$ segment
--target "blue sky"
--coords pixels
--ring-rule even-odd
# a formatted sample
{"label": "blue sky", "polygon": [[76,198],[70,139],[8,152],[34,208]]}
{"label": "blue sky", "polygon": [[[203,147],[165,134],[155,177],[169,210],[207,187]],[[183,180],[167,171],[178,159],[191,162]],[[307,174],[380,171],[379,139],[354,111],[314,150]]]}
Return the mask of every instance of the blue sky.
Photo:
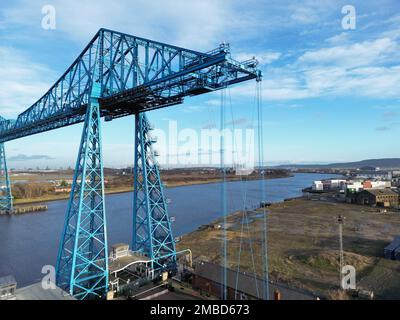
{"label": "blue sky", "polygon": [[[201,51],[211,50],[224,41],[230,43],[233,58],[241,59],[257,56],[264,75],[262,96],[264,109],[265,159],[268,164],[291,163],[317,163],[353,161],[369,158],[398,157],[398,143],[395,137],[399,135],[400,109],[400,4],[397,0],[369,1],[181,1],[108,1],[100,0],[62,1],[2,0],[0,6],[0,114],[7,118],[14,118],[43,95],[72,62],[100,27],[108,28]],[[82,126],[78,125],[6,143],[10,168],[74,166]],[[167,131],[169,120],[176,120],[180,129],[189,128],[198,130],[219,125],[218,106],[219,92],[189,99],[182,105],[151,112],[149,116],[155,127]],[[106,166],[122,166],[133,163],[133,117],[128,117],[103,124],[104,161]],[[254,100],[255,83],[251,82],[230,89],[232,105],[227,124],[239,128],[255,127]],[[56,8],[56,30],[42,30],[42,7],[48,3]],[[356,10],[356,30],[343,30],[341,22],[344,16],[341,12],[343,5],[352,4]]]}

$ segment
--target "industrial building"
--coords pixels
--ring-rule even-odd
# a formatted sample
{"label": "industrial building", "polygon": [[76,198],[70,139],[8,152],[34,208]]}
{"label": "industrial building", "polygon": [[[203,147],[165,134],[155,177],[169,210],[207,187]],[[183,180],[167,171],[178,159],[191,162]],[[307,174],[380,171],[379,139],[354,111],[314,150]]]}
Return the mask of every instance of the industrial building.
{"label": "industrial building", "polygon": [[376,181],[366,180],[362,183],[363,185],[363,189],[381,189],[390,188],[391,186],[391,182],[389,181],[384,181],[380,180]]}
{"label": "industrial building", "polygon": [[317,180],[313,182],[311,189],[312,191],[329,192],[327,191],[343,190],[349,192],[358,192],[365,189],[383,189],[392,187],[391,181],[386,180],[358,179],[349,180],[341,179],[328,179],[326,180]]}
{"label": "industrial building", "polygon": [[319,194],[324,193],[335,199],[357,204],[397,208],[399,205],[399,194],[393,189],[391,181],[383,180],[360,179],[358,180],[350,179],[346,180],[340,179],[329,179],[327,180],[320,180],[314,181],[311,187],[303,189],[304,196],[309,197],[313,194]]}
{"label": "industrial building", "polygon": [[176,270],[156,270],[154,267],[154,261],[145,253],[138,251],[131,251],[128,244],[122,243],[118,243],[111,246],[111,251],[109,257],[108,269],[109,271],[109,290],[107,294],[107,299],[111,300],[117,297],[121,298],[128,297],[135,299],[140,297],[141,300],[146,296],[158,296],[171,277],[176,275],[179,279],[178,272],[181,276],[187,270],[192,270],[192,254],[190,249],[183,250],[176,253]]}
{"label": "industrial building", "polygon": [[374,179],[383,179],[388,180],[392,179],[392,173],[391,171],[375,170],[360,170],[356,172],[355,175],[357,178]]}
{"label": "industrial building", "polygon": [[345,189],[346,191],[351,193],[358,192],[364,189],[364,185],[362,181],[352,181],[347,184]]}
{"label": "industrial building", "polygon": [[55,285],[51,286],[49,284],[48,288],[44,288],[41,281],[37,283],[21,288],[17,288],[17,282],[13,276],[9,275],[10,276],[0,277],[0,300],[75,300],[75,298]]}
{"label": "industrial building", "polygon": [[332,179],[328,180],[318,180],[313,182],[312,189],[314,191],[328,191],[336,189],[343,189],[343,188],[347,182],[346,180],[342,179]]}
{"label": "industrial building", "polygon": [[17,284],[16,280],[13,276],[9,275],[10,276],[1,277],[0,280],[0,300],[6,300],[11,299],[15,297],[15,292]]}
{"label": "industrial building", "polygon": [[355,199],[355,203],[365,205],[370,205],[382,207],[397,207],[399,204],[399,194],[394,191],[390,189],[368,189],[360,192],[354,195],[353,199]]}
{"label": "industrial building", "polygon": [[112,244],[109,260],[109,289],[108,298],[111,299],[117,294],[131,292],[147,282],[151,281],[155,276],[154,271],[151,267],[151,259],[144,254],[139,252],[133,252],[129,250],[129,244],[118,243],[113,245]]}
{"label": "industrial building", "polygon": [[[230,300],[249,300],[262,299],[264,294],[264,285],[263,280],[254,276],[254,274],[248,274],[227,268],[227,298]],[[204,261],[196,263],[193,276],[192,283],[193,289],[221,299],[222,297],[222,282],[223,267],[220,265]],[[280,284],[269,283],[269,296],[273,297],[275,292],[279,292],[282,299],[285,300],[312,300],[316,298],[311,294],[305,291],[288,287]]]}

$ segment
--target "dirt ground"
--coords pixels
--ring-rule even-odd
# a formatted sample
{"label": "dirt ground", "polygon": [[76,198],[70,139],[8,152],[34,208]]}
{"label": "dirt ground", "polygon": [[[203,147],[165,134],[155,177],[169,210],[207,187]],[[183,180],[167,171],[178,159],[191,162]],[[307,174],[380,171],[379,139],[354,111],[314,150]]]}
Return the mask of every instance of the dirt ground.
{"label": "dirt ground", "polygon": [[[268,254],[270,279],[308,290],[322,297],[333,299],[349,298],[339,292],[339,235],[337,219],[339,214],[346,218],[343,231],[344,251],[344,262],[355,267],[358,289],[373,290],[376,299],[400,299],[400,262],[383,259],[383,248],[392,241],[395,235],[400,235],[400,213],[381,213],[375,208],[349,204],[325,202],[302,199],[296,199],[275,204],[268,208]],[[192,249],[194,258],[220,262],[223,235],[225,231],[228,241],[228,262],[230,267],[236,269],[239,264],[241,271],[256,273],[262,275],[262,262],[263,224],[262,211],[245,213],[239,212],[228,217],[226,228],[218,229],[212,226],[223,225],[221,221],[215,221],[210,227],[185,235],[178,244],[179,249],[188,248]]]}

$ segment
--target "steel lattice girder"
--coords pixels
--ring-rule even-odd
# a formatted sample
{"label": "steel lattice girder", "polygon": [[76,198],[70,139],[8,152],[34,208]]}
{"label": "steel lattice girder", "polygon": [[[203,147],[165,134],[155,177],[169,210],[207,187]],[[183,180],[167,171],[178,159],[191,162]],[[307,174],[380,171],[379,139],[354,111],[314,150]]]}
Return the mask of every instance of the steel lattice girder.
{"label": "steel lattice girder", "polygon": [[108,255],[104,193],[103,161],[102,156],[100,118],[100,110],[97,101],[93,99],[87,110],[84,125],[69,203],[58,255],[56,272],[57,276],[57,285],[66,290],[72,295],[79,299],[86,299],[104,296],[108,289]]}
{"label": "steel lattice girder", "polygon": [[137,113],[141,111],[164,107],[183,102],[183,97],[201,94],[220,89],[231,84],[259,77],[261,73],[256,68],[257,63],[254,59],[241,63],[231,60],[228,45],[222,45],[217,49],[207,53],[202,53],[101,28],[83,51],[56,83],[33,105],[13,120],[0,119],[0,142],[3,142],[73,124],[84,121],[86,109],[89,103],[91,90],[94,84],[100,85],[100,112],[107,120]]}
{"label": "steel lattice girder", "polygon": [[133,250],[145,253],[152,259],[153,269],[158,270],[170,270],[176,268],[176,252],[174,238],[172,232],[161,180],[158,166],[152,146],[154,140],[150,135],[151,128],[144,112],[135,116],[136,123],[135,132],[135,139],[134,202],[133,224],[134,228],[133,233]]}
{"label": "steel lattice girder", "polygon": [[7,167],[5,150],[4,143],[0,143],[0,212],[11,212],[13,209],[13,198],[11,193],[11,189],[9,176]]}

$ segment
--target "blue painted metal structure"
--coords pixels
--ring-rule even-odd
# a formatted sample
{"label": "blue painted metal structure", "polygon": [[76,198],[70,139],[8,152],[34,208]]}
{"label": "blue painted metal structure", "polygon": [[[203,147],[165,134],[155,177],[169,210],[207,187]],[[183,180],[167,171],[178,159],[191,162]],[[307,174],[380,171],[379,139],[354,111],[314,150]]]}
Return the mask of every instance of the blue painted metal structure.
{"label": "blue painted metal structure", "polygon": [[182,103],[185,97],[207,93],[237,83],[261,77],[255,58],[241,63],[230,58],[229,46],[225,44],[214,50],[204,53],[178,47],[106,29],[100,29],[79,56],[54,85],[34,104],[15,119],[0,119],[0,143],[85,121],[69,204],[57,262],[57,283],[80,299],[103,296],[107,289],[107,245],[100,126],[100,118],[104,116],[106,121],[125,116],[135,114],[137,124],[135,157],[136,165],[135,186],[139,189],[135,194],[135,214],[134,247],[149,254],[154,260],[154,268],[159,269],[173,267],[175,259],[175,250],[158,168],[151,147],[152,142],[148,135],[148,122],[142,112]]}
{"label": "blue painted metal structure", "polygon": [[133,224],[134,228],[133,235],[133,249],[147,254],[152,260],[152,268],[156,273],[165,270],[174,271],[176,268],[176,253],[174,239],[172,232],[160,174],[155,152],[153,148],[154,139],[150,135],[151,127],[144,112],[135,116],[136,124],[135,137],[134,198],[134,203]]}
{"label": "blue painted metal structure", "polygon": [[92,98],[86,113],[80,146],[64,228],[60,244],[56,270],[56,279],[57,285],[79,299],[87,299],[104,296],[108,288],[108,254],[104,194],[104,186],[100,120],[100,111],[97,99]]}
{"label": "blue painted metal structure", "polygon": [[79,56],[55,84],[34,104],[15,119],[11,120],[0,119],[0,143],[26,136],[78,123],[84,121],[86,110],[89,105],[93,83],[100,86],[100,113],[106,120],[181,103],[185,97],[209,92],[236,83],[256,78],[262,76],[256,66],[256,60],[251,60],[240,63],[230,59],[229,45],[222,45],[217,49],[204,53],[178,47],[101,28]]}
{"label": "blue painted metal structure", "polygon": [[11,188],[6,159],[4,143],[0,143],[0,199],[0,213],[5,213],[12,212],[13,208],[13,198],[11,192]]}

